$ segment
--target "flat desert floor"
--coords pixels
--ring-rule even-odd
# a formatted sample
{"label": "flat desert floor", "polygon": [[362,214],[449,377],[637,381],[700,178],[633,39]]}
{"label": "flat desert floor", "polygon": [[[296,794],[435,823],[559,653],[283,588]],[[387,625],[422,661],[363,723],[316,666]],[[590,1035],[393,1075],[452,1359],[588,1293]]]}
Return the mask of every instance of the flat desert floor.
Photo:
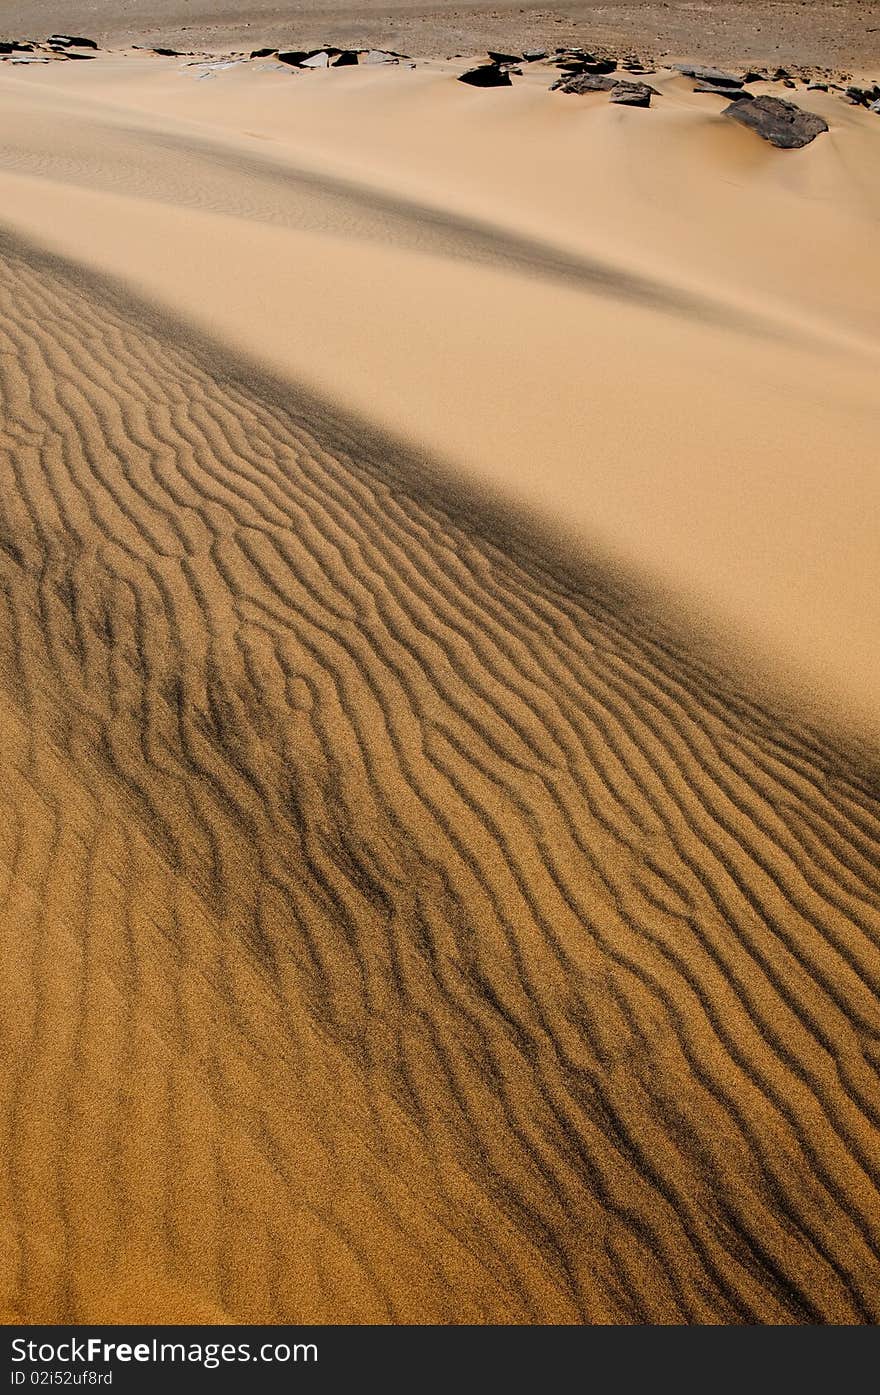
{"label": "flat desert floor", "polygon": [[[721,114],[722,101],[661,64],[648,111],[549,90],[556,68],[533,63],[510,88],[472,89],[442,50],[407,64],[300,72],[271,59],[164,58],[126,48],[84,62],[0,63],[0,916],[3,994],[2,1289],[7,1321],[861,1323],[880,1320],[880,746],[878,463],[880,117],[829,92],[756,84],[824,117],[830,128],[801,150],[777,150]],[[875,79],[867,44],[839,36],[827,63]],[[17,5],[15,34],[44,33],[48,6]],[[61,27],[102,35],[92,7],[71,7]],[[331,10],[312,25],[334,40]]]}

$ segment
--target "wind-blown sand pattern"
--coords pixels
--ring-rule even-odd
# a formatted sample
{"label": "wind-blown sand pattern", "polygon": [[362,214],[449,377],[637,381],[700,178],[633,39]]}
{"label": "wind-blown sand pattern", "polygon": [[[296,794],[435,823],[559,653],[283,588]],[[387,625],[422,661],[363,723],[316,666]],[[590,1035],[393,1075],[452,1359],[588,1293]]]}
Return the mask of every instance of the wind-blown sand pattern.
{"label": "wind-blown sand pattern", "polygon": [[5,967],[16,1025],[7,1157],[15,1242],[9,1257],[13,1309],[47,1320],[92,1315],[119,1258],[134,1282],[196,1292],[198,1299],[142,1298],[164,1316],[199,1301],[239,1319],[549,1320],[848,1321],[878,1318],[878,820],[874,789],[838,752],[722,687],[600,577],[574,581],[413,478],[391,448],[227,372],[97,286],[76,290],[65,273],[5,239],[2,266],[4,721],[7,773]]}
{"label": "wind-blown sand pattern", "polygon": [[4,988],[3,1297],[8,1315],[30,1321],[862,1323],[880,1319],[880,914],[878,766],[870,751],[746,687],[620,568],[573,555],[525,515],[370,424],[227,350],[111,279],[6,230],[0,233],[0,611],[2,978]]}

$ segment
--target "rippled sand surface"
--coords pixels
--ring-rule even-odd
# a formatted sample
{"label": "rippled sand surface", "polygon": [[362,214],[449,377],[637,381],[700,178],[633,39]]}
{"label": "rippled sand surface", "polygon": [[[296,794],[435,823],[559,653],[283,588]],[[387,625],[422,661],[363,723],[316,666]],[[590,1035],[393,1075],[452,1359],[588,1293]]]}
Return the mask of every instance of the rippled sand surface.
{"label": "rippled sand surface", "polygon": [[669,75],[648,113],[552,93],[531,77],[513,92],[468,92],[445,68],[279,76],[250,64],[200,77],[180,63],[132,57],[0,73],[0,866],[4,1051],[2,1302],[21,1320],[858,1323],[879,1320],[880,814],[876,752],[876,418],[880,122],[817,94],[832,130],[801,152],[771,151]]}

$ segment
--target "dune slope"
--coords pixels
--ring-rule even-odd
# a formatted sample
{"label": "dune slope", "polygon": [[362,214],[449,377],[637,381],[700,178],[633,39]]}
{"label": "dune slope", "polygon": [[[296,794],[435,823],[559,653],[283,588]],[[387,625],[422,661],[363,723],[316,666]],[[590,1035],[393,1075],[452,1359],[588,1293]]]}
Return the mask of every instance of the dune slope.
{"label": "dune slope", "polygon": [[[803,152],[771,152],[669,74],[648,113],[548,94],[545,77],[498,94],[468,91],[446,71],[279,76],[268,67],[210,71],[131,57],[0,74],[0,981],[3,997],[0,1306],[16,1320],[865,1323],[880,1320],[880,811],[877,748],[816,717],[835,698],[869,716],[880,708],[876,597],[877,141],[868,116],[820,94],[833,129]],[[730,629],[725,658],[667,602],[672,589]],[[783,702],[753,663],[760,648],[807,677]]]}
{"label": "dune slope", "polygon": [[389,442],[235,366],[108,288],[4,236],[2,266],[4,827],[4,978],[11,1035],[5,1164],[8,1310],[35,1319],[234,1317],[241,1320],[861,1321],[878,1319],[878,814],[875,788],[835,745],[781,722],[701,664],[609,576],[567,573],[461,491],[443,491]]}

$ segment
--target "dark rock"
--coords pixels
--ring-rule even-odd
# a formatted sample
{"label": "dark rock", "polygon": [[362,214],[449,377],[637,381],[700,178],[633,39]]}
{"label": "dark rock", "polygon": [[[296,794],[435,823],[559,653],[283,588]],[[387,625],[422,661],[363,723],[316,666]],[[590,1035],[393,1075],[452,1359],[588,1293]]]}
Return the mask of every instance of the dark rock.
{"label": "dark rock", "polygon": [[828,92],[828,83],[815,82],[815,81],[808,84],[808,91],[819,91]]}
{"label": "dark rock", "polygon": [[652,95],[655,95],[655,90],[646,84],[640,83],[618,82],[610,92],[610,102],[617,104],[646,108],[650,106]]}
{"label": "dark rock", "polygon": [[873,113],[880,114],[880,98],[877,100],[869,104],[868,110]]}
{"label": "dark rock", "polygon": [[566,93],[582,94],[600,91],[610,91],[618,84],[619,80],[612,76],[602,76],[582,73],[562,77],[552,84],[551,90],[559,90]]}
{"label": "dark rock", "polygon": [[772,81],[783,81],[791,77],[791,74],[785,69],[781,67],[777,67],[773,74]]}
{"label": "dark rock", "polygon": [[159,56],[182,56],[181,52],[173,48],[165,47],[153,47],[150,51]]}
{"label": "dark rock", "polygon": [[617,61],[613,59],[609,59],[601,60],[586,60],[583,65],[583,71],[593,75],[606,75],[614,72],[617,68]]}
{"label": "dark rock", "polygon": [[674,69],[689,77],[701,82],[713,83],[717,85],[739,87],[745,79],[715,68],[694,64],[674,64]]}
{"label": "dark rock", "polygon": [[796,84],[794,80],[788,78],[783,80],[783,85],[787,88],[792,89],[796,89]]}
{"label": "dark rock", "polygon": [[274,56],[278,53],[278,50],[273,48],[262,48],[253,51],[249,54],[251,59],[255,59],[266,58]]}
{"label": "dark rock", "polygon": [[288,65],[299,67],[310,55],[308,51],[279,50],[277,53],[278,60]]}
{"label": "dark rock", "polygon": [[526,62],[531,62],[538,61],[547,57],[546,50],[536,49],[531,49],[523,52],[522,57]]}
{"label": "dark rock", "polygon": [[473,86],[484,88],[507,86],[511,86],[511,80],[507,70],[495,64],[487,64],[468,70],[460,75],[458,80]]}
{"label": "dark rock", "polygon": [[723,85],[703,82],[696,85],[693,90],[697,93],[710,94],[728,98],[730,100],[751,95],[744,92],[741,86],[735,85],[723,86]]}
{"label": "dark rock", "polygon": [[18,52],[30,53],[35,49],[32,43],[24,41],[0,41],[0,54],[8,55]]}
{"label": "dark rock", "polygon": [[489,59],[494,63],[501,65],[508,65],[520,63],[521,59],[521,55],[514,55],[493,51],[487,51]]}
{"label": "dark rock", "polygon": [[852,104],[868,106],[872,102],[880,98],[880,86],[875,85],[870,88],[861,88],[857,86],[851,85],[845,89],[845,96]]}
{"label": "dark rock", "polygon": [[98,50],[98,44],[94,41],[88,38],[56,34],[51,34],[47,42],[52,43],[60,44],[66,47],[83,47]]}
{"label": "dark rock", "polygon": [[767,75],[765,71],[749,70],[742,78],[742,84],[750,84],[755,82],[767,80]]}
{"label": "dark rock", "polygon": [[819,134],[829,129],[827,123],[819,116],[801,109],[792,103],[769,96],[759,96],[750,101],[735,101],[721,113],[748,127],[777,148],[793,149],[802,147],[809,143]]}
{"label": "dark rock", "polygon": [[334,59],[332,67],[341,66],[357,65],[359,60],[359,53],[355,50],[344,50]]}

